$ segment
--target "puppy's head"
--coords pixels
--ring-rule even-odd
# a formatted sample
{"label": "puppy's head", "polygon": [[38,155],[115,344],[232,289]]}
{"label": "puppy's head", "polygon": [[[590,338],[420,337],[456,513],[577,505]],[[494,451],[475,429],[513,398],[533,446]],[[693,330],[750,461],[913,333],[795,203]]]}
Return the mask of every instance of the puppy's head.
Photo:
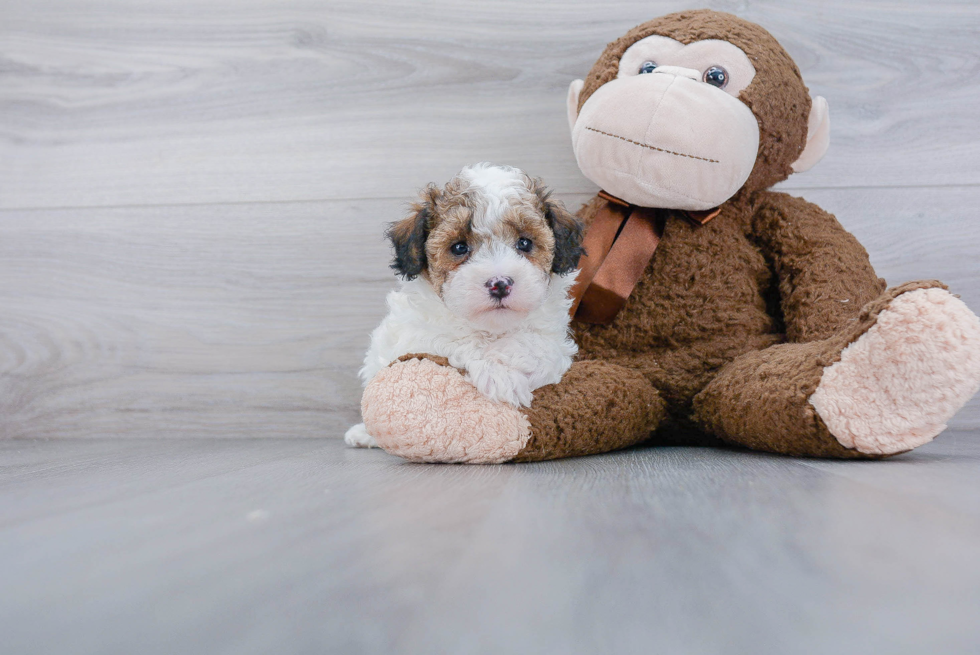
{"label": "puppy's head", "polygon": [[426,279],[452,312],[481,329],[500,333],[515,326],[545,299],[552,275],[565,275],[575,270],[581,253],[582,225],[560,202],[553,201],[541,183],[515,168],[482,163],[464,168],[441,190],[432,185],[423,190],[409,217],[393,225],[387,233],[396,251],[392,267],[407,280],[420,276]]}

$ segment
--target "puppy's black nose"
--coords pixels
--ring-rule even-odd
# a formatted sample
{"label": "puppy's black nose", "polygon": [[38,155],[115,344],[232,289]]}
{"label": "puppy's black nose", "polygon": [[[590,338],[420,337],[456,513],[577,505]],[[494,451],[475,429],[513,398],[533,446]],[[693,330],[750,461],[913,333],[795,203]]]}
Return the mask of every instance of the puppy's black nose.
{"label": "puppy's black nose", "polygon": [[485,284],[489,291],[490,296],[498,300],[508,296],[513,285],[513,279],[509,277],[497,277],[489,279]]}

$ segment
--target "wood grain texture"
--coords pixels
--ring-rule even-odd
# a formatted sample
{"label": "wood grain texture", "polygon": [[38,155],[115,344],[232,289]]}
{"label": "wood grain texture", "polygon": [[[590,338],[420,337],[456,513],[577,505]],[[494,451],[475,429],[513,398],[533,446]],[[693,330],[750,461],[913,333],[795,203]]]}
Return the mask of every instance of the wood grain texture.
{"label": "wood grain texture", "polygon": [[[358,3],[266,0],[142,2],[64,0],[0,1],[0,208],[18,208],[403,197],[424,181],[447,178],[467,162],[490,160],[525,167],[568,194],[594,190],[575,168],[565,122],[564,100],[569,81],[585,75],[605,43],[639,22],[687,6],[681,2],[536,2],[458,3],[451,0]],[[980,89],[980,5],[974,2],[807,2],[708,2],[711,7],[734,12],[769,28],[799,63],[812,92],[829,98],[833,127],[833,147],[822,165],[792,181],[795,187],[970,185],[980,184],[980,136],[975,128]]]}
{"label": "wood grain texture", "polygon": [[[384,294],[394,286],[383,225],[402,216],[406,203],[392,200],[0,212],[0,353],[0,437],[188,436],[243,437],[280,436],[337,437],[357,419],[360,388],[355,376],[370,333],[384,314]],[[805,196],[832,212],[864,242],[880,275],[894,284],[927,277],[943,278],[975,310],[980,308],[980,225],[974,220],[980,189],[967,186],[925,196],[921,190],[810,190]],[[953,421],[954,428],[980,427],[980,400],[974,399]],[[577,207],[587,196],[562,196],[569,207]]]}
{"label": "wood grain texture", "polygon": [[353,375],[362,356],[364,336],[384,311],[384,293],[393,285],[380,219],[391,220],[398,202],[352,203],[256,205],[123,209],[2,214],[0,300],[7,311],[0,318],[0,396],[5,416],[1,433],[10,436],[95,435],[336,436],[354,420],[360,392]]}
{"label": "wood grain texture", "polygon": [[[573,207],[595,190],[578,172],[569,146],[563,106],[568,81],[585,73],[605,43],[635,23],[684,6],[677,2],[459,4],[448,0],[362,3],[263,0],[146,2],[60,0],[0,1],[0,437],[337,436],[357,415],[358,386],[354,376],[370,331],[383,314],[383,295],[394,283],[381,233],[423,183],[446,180],[463,164],[486,159],[517,164],[546,180]],[[980,97],[978,6],[971,2],[835,2],[712,3],[766,25],[798,60],[813,91],[831,99],[835,141],[825,162],[784,185],[831,210],[866,244],[880,273],[894,282],[938,276],[980,310],[980,241],[975,216],[980,199],[980,137],[972,127]],[[980,400],[955,418],[954,427],[980,427]]]}
{"label": "wood grain texture", "polygon": [[[382,228],[401,216],[415,189],[481,159],[514,164],[542,177],[574,208],[596,190],[576,169],[565,124],[564,97],[570,80],[584,75],[606,42],[640,21],[687,6],[682,2],[520,2],[257,0],[0,0],[0,629],[0,651],[15,653],[459,653],[976,652],[980,647],[980,485],[980,400],[974,399],[934,443],[886,462],[809,461],[728,450],[657,448],[551,463],[487,467],[410,465],[378,451],[349,450],[337,438],[358,416],[357,368],[393,279]],[[832,150],[820,165],[783,185],[834,213],[867,246],[876,269],[892,283],[937,276],[980,311],[980,136],[974,126],[980,99],[980,6],[975,2],[731,1],[707,3],[767,26],[797,60],[812,91],[829,98],[833,125]]]}
{"label": "wood grain texture", "polygon": [[980,445],[975,434],[958,434],[885,462],[817,462],[722,449],[658,448],[542,464],[476,467],[412,465],[377,451],[346,449],[337,439],[0,441],[0,626],[4,652],[19,653],[511,653],[970,653],[980,647],[980,560]]}

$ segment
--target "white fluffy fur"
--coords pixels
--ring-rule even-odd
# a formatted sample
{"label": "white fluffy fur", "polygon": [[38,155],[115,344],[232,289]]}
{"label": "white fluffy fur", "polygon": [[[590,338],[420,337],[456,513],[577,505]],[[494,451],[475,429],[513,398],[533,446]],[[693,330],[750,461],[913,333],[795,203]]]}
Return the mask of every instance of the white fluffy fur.
{"label": "white fluffy fur", "polygon": [[[365,386],[379,371],[406,353],[426,353],[446,357],[451,365],[466,371],[465,378],[487,397],[516,406],[530,406],[533,389],[559,382],[572,363],[577,347],[568,332],[570,299],[568,292],[576,277],[574,272],[564,276],[552,275],[543,302],[511,330],[500,333],[474,329],[471,323],[453,313],[425,280],[419,279],[403,283],[400,289],[391,291],[387,298],[388,314],[371,335],[371,344],[359,374]],[[344,437],[349,445],[374,446],[374,442],[361,423],[350,429]]]}
{"label": "white fluffy fur", "polygon": [[[569,334],[570,289],[578,271],[562,276],[541,269],[494,234],[494,227],[511,204],[519,203],[529,193],[521,170],[483,163],[462,169],[459,175],[477,192],[472,210],[472,230],[483,237],[481,246],[445,280],[441,297],[424,278],[405,282],[387,296],[388,314],[371,335],[371,344],[359,374],[365,387],[378,372],[404,354],[423,353],[446,357],[452,366],[465,371],[465,378],[487,398],[519,407],[530,406],[534,389],[558,382],[571,365],[577,347]],[[361,423],[348,430],[345,439],[349,445],[372,446],[376,444]],[[488,280],[506,276],[512,281],[509,294],[501,300],[488,295]]]}
{"label": "white fluffy fur", "polygon": [[[513,243],[505,242],[496,235],[495,231],[511,205],[521,203],[530,197],[523,172],[513,167],[497,166],[484,162],[462,169],[458,176],[468,182],[473,197],[471,231],[482,238],[483,242],[467,261],[449,276],[442,288],[442,298],[452,313],[468,321],[471,329],[483,330],[496,333],[508,331],[519,325],[528,313],[543,302],[550,286],[551,273],[536,266],[515,250]],[[513,281],[510,292],[503,300],[494,300],[487,292],[488,279],[506,277]]]}
{"label": "white fluffy fur", "polygon": [[390,312],[374,332],[360,376],[365,386],[380,369],[406,353],[426,353],[446,357],[452,366],[466,370],[466,378],[488,398],[518,406],[528,406],[531,402],[531,392],[538,387],[558,382],[570,366],[577,347],[568,334],[569,289],[576,277],[572,274],[564,276],[553,275],[542,303],[534,309],[512,330],[500,333],[472,329],[472,325],[452,312],[426,282],[420,279],[404,283],[402,288],[391,292],[386,300]]}
{"label": "white fluffy fur", "polygon": [[[443,287],[443,299],[448,309],[454,314],[467,320],[471,329],[485,330],[491,332],[505,332],[519,325],[525,316],[544,301],[550,287],[551,274],[534,265],[526,258],[517,253],[509,244],[494,241],[482,247],[446,281]],[[509,295],[501,300],[494,300],[487,292],[487,281],[491,279],[505,277],[513,281]]]}
{"label": "white fluffy fur", "polygon": [[475,232],[489,233],[494,222],[500,218],[508,203],[520,199],[522,195],[527,194],[522,170],[507,166],[498,166],[485,162],[462,168],[458,176],[469,182],[471,189],[478,189],[480,198],[484,207],[473,215],[473,228]]}

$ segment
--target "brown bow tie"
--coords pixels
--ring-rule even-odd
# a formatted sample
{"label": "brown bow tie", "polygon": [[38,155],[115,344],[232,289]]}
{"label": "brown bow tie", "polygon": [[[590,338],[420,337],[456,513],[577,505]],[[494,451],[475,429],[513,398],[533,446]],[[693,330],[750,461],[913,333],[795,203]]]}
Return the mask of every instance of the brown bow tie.
{"label": "brown bow tie", "polygon": [[[570,313],[575,319],[586,323],[609,324],[622,308],[651,259],[663,233],[669,210],[638,207],[600,190],[598,195],[607,202],[596,214],[582,242],[586,252],[581,258],[579,264],[580,271],[571,293],[573,301]],[[720,207],[702,212],[680,212],[683,216],[696,225],[703,225],[720,213]]]}

